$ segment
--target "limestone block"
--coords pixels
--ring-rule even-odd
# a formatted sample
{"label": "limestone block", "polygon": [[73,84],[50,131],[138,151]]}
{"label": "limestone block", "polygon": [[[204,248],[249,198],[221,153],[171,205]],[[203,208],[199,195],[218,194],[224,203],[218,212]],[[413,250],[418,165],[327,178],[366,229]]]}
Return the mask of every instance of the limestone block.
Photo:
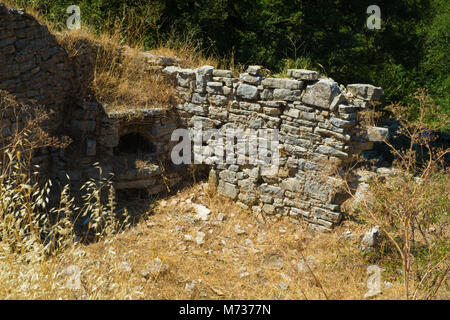
{"label": "limestone block", "polygon": [[242,98],[251,100],[253,99],[257,99],[258,97],[258,90],[256,86],[245,84],[240,84],[237,88],[237,95]]}
{"label": "limestone block", "polygon": [[279,89],[274,89],[273,94],[273,99],[277,100],[294,101],[300,101],[301,97],[301,90],[280,89]]}
{"label": "limestone block", "polygon": [[341,92],[337,83],[329,79],[323,79],[313,85],[307,86],[305,94],[302,99],[303,103],[311,105],[320,107],[325,109],[329,109],[331,104],[335,97],[341,93]]}
{"label": "limestone block", "polygon": [[349,84],[347,87],[348,92],[352,94],[354,96],[358,98],[370,101],[379,101],[382,97],[384,93],[383,89],[369,84]]}
{"label": "limestone block", "polygon": [[307,70],[303,69],[289,69],[288,72],[288,76],[291,77],[302,80],[307,81],[315,81],[319,79],[320,78],[320,74],[318,72],[314,71]]}
{"label": "limestone block", "polygon": [[303,85],[302,81],[288,79],[276,78],[267,78],[261,81],[262,86],[265,88],[284,89],[297,90],[301,89]]}

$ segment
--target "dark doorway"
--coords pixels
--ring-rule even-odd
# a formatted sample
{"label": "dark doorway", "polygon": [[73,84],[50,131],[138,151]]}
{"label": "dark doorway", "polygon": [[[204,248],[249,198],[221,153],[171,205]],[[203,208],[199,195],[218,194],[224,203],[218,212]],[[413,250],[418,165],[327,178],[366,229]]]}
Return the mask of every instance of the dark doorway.
{"label": "dark doorway", "polygon": [[155,146],[151,143],[139,133],[130,133],[120,137],[119,144],[115,151],[116,154],[124,153],[129,154],[134,154],[153,153],[156,151]]}

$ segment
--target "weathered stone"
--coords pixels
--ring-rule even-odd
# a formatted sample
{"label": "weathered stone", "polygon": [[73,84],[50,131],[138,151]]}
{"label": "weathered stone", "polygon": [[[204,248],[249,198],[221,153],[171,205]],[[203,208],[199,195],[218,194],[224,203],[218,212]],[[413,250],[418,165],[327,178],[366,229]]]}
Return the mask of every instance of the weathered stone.
{"label": "weathered stone", "polygon": [[319,153],[331,156],[334,156],[339,158],[344,159],[348,158],[348,154],[344,152],[338,150],[332,147],[322,145],[317,148],[317,152],[319,152]]}
{"label": "weathered stone", "polygon": [[347,99],[344,94],[339,94],[333,99],[330,105],[330,110],[333,111],[337,110],[338,106],[341,104],[347,103]]}
{"label": "weathered stone", "polygon": [[207,97],[204,95],[198,93],[194,93],[192,97],[192,102],[195,104],[202,104],[207,103]]}
{"label": "weathered stone", "polygon": [[245,73],[244,73],[240,75],[240,80],[246,83],[248,83],[253,85],[257,85],[265,78],[262,76],[256,75]]}
{"label": "weathered stone", "polygon": [[300,110],[291,108],[290,109],[286,109],[284,113],[284,115],[286,115],[293,118],[299,118],[300,116]]}
{"label": "weathered stone", "polygon": [[349,84],[347,87],[348,92],[350,93],[354,96],[365,100],[374,101],[379,101],[383,95],[384,93],[382,88],[367,84]]}
{"label": "weathered stone", "polygon": [[369,141],[374,142],[379,142],[386,141],[389,137],[389,130],[388,128],[376,127],[372,127],[368,129],[367,134]]}
{"label": "weathered stone", "polygon": [[223,84],[220,82],[208,82],[207,84],[206,91],[211,94],[223,94]]}
{"label": "weathered stone", "polygon": [[284,89],[297,90],[301,89],[303,84],[301,81],[288,79],[276,78],[267,78],[261,81],[262,86],[265,88]]}
{"label": "weathered stone", "polygon": [[265,89],[261,92],[261,99],[265,100],[269,100],[273,99],[273,90]]}
{"label": "weathered stone", "polygon": [[180,67],[173,66],[169,66],[165,68],[164,67],[163,72],[169,75],[175,75],[179,73],[181,69]]}
{"label": "weathered stone", "polygon": [[295,178],[287,178],[289,179],[285,179],[280,183],[280,187],[285,190],[288,190],[292,192],[301,192],[303,188],[303,184],[299,179]]}
{"label": "weathered stone", "polygon": [[207,82],[209,82],[213,72],[214,68],[211,66],[203,66],[205,67],[197,68],[195,71],[196,86],[196,90],[201,93],[204,93],[206,90],[206,86]]}
{"label": "weathered stone", "polygon": [[237,183],[236,172],[235,172],[228,170],[224,170],[219,173],[219,176],[223,181],[228,182],[232,184],[236,184]]}
{"label": "weathered stone", "polygon": [[313,198],[316,199],[329,203],[333,201],[333,197],[330,186],[329,187],[326,183],[320,182],[322,181],[307,180],[304,185],[304,189],[307,194]]}
{"label": "weathered stone", "polygon": [[233,184],[227,182],[221,181],[219,182],[218,191],[221,193],[229,197],[233,200],[236,200],[238,196],[239,192],[238,188]]}
{"label": "weathered stone", "polygon": [[301,93],[301,91],[300,90],[280,89],[274,89],[273,94],[273,99],[277,100],[294,101],[300,101]]}
{"label": "weathered stone", "polygon": [[363,249],[370,248],[375,248],[379,246],[381,239],[381,234],[378,226],[376,226],[372,228],[372,229],[365,233],[361,240],[362,247]]}
{"label": "weathered stone", "polygon": [[246,71],[247,73],[255,75],[263,75],[262,72],[263,67],[262,66],[252,65],[253,66],[249,66]]}
{"label": "weathered stone", "polygon": [[315,113],[311,112],[301,112],[301,118],[309,121],[314,121],[316,120],[316,116]]}
{"label": "weathered stone", "polygon": [[338,223],[340,222],[342,218],[342,214],[340,213],[327,210],[320,208],[314,207],[312,211],[312,215],[323,220],[328,221],[334,223]]}
{"label": "weathered stone", "polygon": [[210,76],[214,75],[214,72],[218,70],[214,70],[214,67],[212,66],[206,65],[196,69],[195,72],[197,74],[205,76]]}
{"label": "weathered stone", "polygon": [[240,84],[237,89],[237,95],[242,98],[251,100],[252,99],[257,99],[258,97],[258,91],[257,87],[251,85],[245,84]]}
{"label": "weathered stone", "polygon": [[306,81],[315,81],[319,79],[320,78],[320,74],[318,72],[302,69],[289,69],[287,75],[288,73],[288,76],[298,79]]}
{"label": "weathered stone", "polygon": [[354,113],[356,112],[356,108],[355,106],[347,105],[339,105],[338,108],[339,113],[349,114]]}
{"label": "weathered stone", "polygon": [[351,127],[355,125],[355,122],[353,121],[348,121],[333,117],[333,118],[330,119],[330,123],[337,127],[342,128],[347,128]]}
{"label": "weathered stone", "polygon": [[222,95],[210,95],[209,98],[210,103],[211,103],[217,106],[221,106],[225,105],[228,100],[228,98]]}
{"label": "weathered stone", "polygon": [[196,214],[195,217],[203,221],[207,221],[209,220],[209,216],[211,212],[211,210],[204,206],[199,204],[192,204]]}
{"label": "weathered stone", "polygon": [[195,115],[204,116],[207,114],[204,107],[203,106],[190,103],[186,103],[184,106],[184,110],[187,112]]}
{"label": "weathered stone", "polygon": [[302,101],[307,104],[320,107],[325,109],[329,109],[332,101],[335,97],[341,93],[337,83],[328,79],[324,79],[316,83],[317,84],[307,86],[305,95],[303,96]]}
{"label": "weathered stone", "polygon": [[276,209],[273,205],[269,204],[264,204],[262,208],[262,211],[267,214],[270,215],[274,215],[276,213]]}
{"label": "weathered stone", "polygon": [[334,137],[339,140],[347,142],[349,142],[351,139],[350,135],[346,134],[342,134],[337,132],[325,129],[318,127],[317,126],[314,130],[314,133],[323,136],[330,136]]}
{"label": "weathered stone", "polygon": [[225,70],[215,69],[212,73],[213,76],[216,77],[232,78],[233,76],[233,75],[232,71],[229,70]]}

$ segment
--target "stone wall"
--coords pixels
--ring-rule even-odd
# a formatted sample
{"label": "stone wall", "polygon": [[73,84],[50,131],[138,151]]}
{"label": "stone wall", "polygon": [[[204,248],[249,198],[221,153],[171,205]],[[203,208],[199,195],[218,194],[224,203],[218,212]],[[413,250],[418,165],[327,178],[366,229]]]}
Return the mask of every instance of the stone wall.
{"label": "stone wall", "polygon": [[[19,130],[23,129],[25,116],[30,106],[34,105],[44,109],[46,113],[51,114],[50,119],[41,125],[52,135],[58,135],[58,131],[63,121],[63,116],[73,94],[72,89],[72,72],[66,52],[58,45],[55,36],[51,34],[46,26],[39,23],[30,15],[20,10],[8,9],[0,3],[0,89],[11,95],[19,105],[1,110],[0,135],[0,143],[4,143]],[[33,163],[40,166],[42,170],[47,171],[51,165],[51,151],[47,147],[35,151]]]}
{"label": "stone wall", "polygon": [[[340,205],[345,197],[345,192],[339,188],[343,183],[340,179],[332,174],[331,166],[338,170],[353,159],[360,151],[371,148],[371,143],[366,139],[358,125],[358,111],[368,107],[372,101],[379,100],[383,93],[382,89],[370,85],[356,84],[345,87],[339,85],[331,79],[321,77],[317,72],[305,70],[288,70],[289,78],[265,78],[259,66],[250,66],[246,72],[236,77],[228,70],[217,70],[210,66],[204,66],[194,70],[171,66],[165,68],[164,72],[172,78],[183,101],[176,108],[186,127],[193,129],[196,120],[203,122],[202,128],[216,128],[225,135],[225,131],[230,128],[278,130],[279,134],[280,165],[277,171],[264,175],[264,165],[243,162],[239,163],[239,155],[243,160],[248,154],[243,145],[238,143],[231,147],[237,156],[234,163],[218,163],[211,159],[212,175],[218,183],[218,191],[237,201],[242,208],[270,215],[300,217],[305,218],[314,227],[320,229],[329,229],[341,221]],[[215,147],[214,141],[203,141],[204,146],[210,144],[211,149]]]}
{"label": "stone wall", "polygon": [[18,102],[25,103],[33,102],[47,107],[55,111],[55,115],[62,115],[63,108],[72,95],[72,73],[66,52],[58,45],[55,36],[51,34],[46,26],[40,24],[30,15],[24,12],[13,9],[8,9],[0,3],[0,88],[14,94]]}
{"label": "stone wall", "polygon": [[[217,181],[218,191],[237,201],[241,207],[259,213],[305,219],[316,229],[325,230],[339,223],[342,218],[340,206],[346,196],[339,188],[343,181],[332,173],[353,160],[355,155],[372,147],[359,123],[358,112],[381,98],[382,89],[370,85],[356,84],[343,87],[331,79],[321,77],[317,72],[305,70],[289,70],[288,78],[265,78],[259,66],[250,66],[246,72],[236,77],[232,71],[215,69],[209,65],[190,70],[180,67],[179,60],[142,53],[140,63],[148,63],[150,72],[161,72],[167,76],[176,88],[180,103],[159,108],[144,109],[133,106],[122,112],[109,112],[89,94],[88,84],[92,77],[98,45],[87,42],[78,44],[77,55],[71,56],[57,42],[53,35],[28,14],[0,6],[0,87],[24,104],[34,103],[56,112],[49,128],[55,135],[71,137],[72,144],[65,150],[42,149],[34,157],[45,163],[47,174],[62,185],[70,183],[76,191],[88,179],[112,178],[116,189],[145,189],[150,194],[166,192],[186,182],[190,174],[188,165],[175,165],[171,160],[171,151],[176,142],[171,140],[173,131],[178,128],[188,128],[195,137],[194,124],[201,122],[204,129],[213,128],[224,134],[229,129],[253,129],[279,133],[279,166],[275,172],[266,173],[265,164],[240,161],[249,157],[244,141],[226,145],[226,151],[237,155],[236,162],[224,164],[209,156],[204,162],[209,166],[211,181]],[[3,113],[1,125],[2,139],[12,134],[13,119]],[[217,140],[206,139],[202,143],[205,151],[217,148]]]}

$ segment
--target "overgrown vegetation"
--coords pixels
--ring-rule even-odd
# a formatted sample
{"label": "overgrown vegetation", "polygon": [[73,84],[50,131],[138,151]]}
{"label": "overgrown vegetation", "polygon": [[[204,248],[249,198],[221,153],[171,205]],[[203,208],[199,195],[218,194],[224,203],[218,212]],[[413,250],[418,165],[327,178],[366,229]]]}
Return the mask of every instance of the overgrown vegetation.
{"label": "overgrown vegetation", "polygon": [[[53,193],[58,189],[52,188],[52,181],[41,178],[39,166],[33,164],[32,157],[41,148],[63,148],[67,146],[68,140],[64,143],[52,137],[42,128],[44,123],[49,119],[49,115],[37,105],[20,105],[9,95],[5,91],[0,91],[0,114],[13,114],[17,123],[22,123],[21,128],[15,131],[12,136],[6,140],[1,138],[0,183],[0,241],[2,254],[10,254],[21,261],[39,261],[49,255],[55,255],[78,242],[97,240],[107,234],[111,234],[121,229],[127,222],[127,216],[120,218],[116,215],[114,193],[110,181],[104,180],[100,181],[90,180],[80,189],[83,193],[81,205],[76,202],[68,185],[64,186],[59,195]],[[100,200],[104,189],[109,190],[109,200],[106,204]]]}
{"label": "overgrown vegetation", "polygon": [[95,37],[84,31],[66,32],[59,35],[58,39],[60,43],[66,50],[71,60],[75,60],[84,55],[86,50],[92,50],[86,53],[93,57],[92,68],[87,74],[82,74],[81,82],[88,91],[92,92],[96,99],[110,110],[125,110],[131,107],[135,109],[158,107],[167,108],[173,105],[176,98],[175,89],[161,73],[154,69],[139,52],[138,49],[120,45],[116,36],[107,36]]}
{"label": "overgrown vegetation", "polygon": [[[358,199],[359,206],[358,215],[372,225],[378,225],[385,239],[375,252],[369,252],[368,259],[384,266],[392,276],[398,277],[403,281],[405,298],[410,299],[433,299],[441,288],[444,292],[449,290],[448,275],[450,267],[449,224],[450,200],[450,175],[448,164],[450,149],[443,149],[432,145],[436,137],[430,131],[430,127],[426,122],[426,117],[432,117],[438,110],[424,90],[414,96],[419,106],[419,114],[415,122],[409,119],[408,106],[398,103],[389,107],[395,118],[401,121],[400,134],[407,138],[408,143],[401,147],[395,146],[389,141],[385,142],[395,158],[392,171],[387,176],[376,176],[370,179],[369,188],[362,198]],[[353,197],[357,196],[348,188],[349,192]]]}

